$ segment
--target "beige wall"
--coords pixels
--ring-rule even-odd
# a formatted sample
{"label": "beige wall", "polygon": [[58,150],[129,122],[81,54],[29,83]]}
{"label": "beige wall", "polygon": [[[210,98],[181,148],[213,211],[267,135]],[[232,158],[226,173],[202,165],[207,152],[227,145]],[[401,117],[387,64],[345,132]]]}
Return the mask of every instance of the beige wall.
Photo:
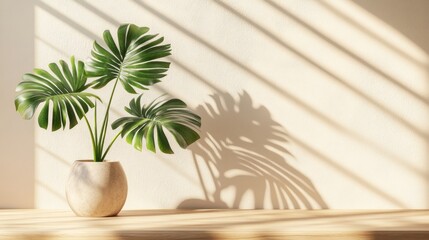
{"label": "beige wall", "polygon": [[[202,139],[188,150],[178,150],[176,155],[168,155],[137,152],[124,142],[117,142],[110,155],[110,159],[121,160],[128,176],[129,194],[125,208],[188,208],[203,207],[272,208],[423,208],[429,207],[429,164],[428,159],[429,107],[428,50],[429,37],[426,32],[428,1],[344,1],[320,1],[286,0],[282,1],[200,1],[196,0],[128,1],[99,0],[85,1],[48,0],[20,6],[24,1],[2,1],[1,33],[19,31],[1,42],[2,53],[8,53],[1,59],[2,123],[1,144],[3,155],[0,171],[0,207],[27,207],[33,204],[39,208],[67,208],[63,188],[73,160],[91,158],[90,140],[84,124],[70,131],[51,133],[29,125],[13,113],[13,89],[20,75],[34,66],[45,67],[48,63],[74,55],[83,60],[89,56],[93,39],[99,40],[104,29],[115,30],[120,23],[132,23],[149,26],[152,32],[163,34],[173,47],[172,64],[168,76],[144,95],[146,101],[164,93],[183,99],[203,117]],[[132,98],[121,90],[115,97],[112,119],[124,115],[123,107]],[[21,28],[14,28],[3,19],[14,19]],[[110,88],[96,92],[106,99]],[[24,18],[11,12],[28,11]]]}
{"label": "beige wall", "polygon": [[34,4],[30,1],[1,0],[0,3],[0,155],[0,208],[14,207],[25,208],[29,208],[34,206],[34,169],[35,153],[34,130],[33,123],[29,121],[22,121],[20,117],[15,113],[15,109],[13,101],[15,96],[15,87],[20,81],[22,74],[33,69],[35,60],[34,55]]}

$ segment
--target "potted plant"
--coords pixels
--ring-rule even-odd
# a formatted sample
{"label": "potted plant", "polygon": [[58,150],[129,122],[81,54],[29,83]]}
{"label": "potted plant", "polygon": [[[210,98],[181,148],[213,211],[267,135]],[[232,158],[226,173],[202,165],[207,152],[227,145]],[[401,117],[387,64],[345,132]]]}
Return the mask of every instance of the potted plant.
{"label": "potted plant", "polygon": [[[106,138],[109,122],[109,112],[118,82],[129,94],[136,94],[159,82],[165,76],[170,64],[163,59],[171,54],[170,44],[163,44],[163,37],[148,34],[149,28],[137,26],[133,24],[125,24],[118,28],[116,42],[108,30],[104,31],[103,37],[106,48],[94,41],[90,59],[86,64],[71,57],[70,66],[63,60],[48,65],[51,72],[40,69],[34,69],[34,73],[23,74],[23,80],[16,88],[18,94],[15,100],[15,107],[24,119],[31,119],[35,114],[39,106],[43,105],[38,113],[38,123],[41,128],[53,131],[75,127],[82,118],[88,127],[93,153],[92,160],[78,160],[74,162],[66,188],[67,200],[72,210],[79,216],[116,216],[124,205],[127,193],[127,181],[120,162],[106,160],[107,154],[119,136],[123,138],[136,149],[142,151],[144,142],[146,149],[155,152],[157,148],[164,153],[173,154],[165,131],[168,131],[181,147],[185,148],[199,139],[200,117],[188,110],[185,103],[178,99],[157,99],[143,106],[141,102],[141,95],[131,100],[125,110],[131,115],[119,118],[111,124],[113,129],[120,129],[107,145]],[[89,88],[98,89],[111,86],[111,92],[103,118],[97,119],[97,105],[103,101],[96,95],[88,92]],[[94,118],[91,122],[85,114],[94,109]]]}

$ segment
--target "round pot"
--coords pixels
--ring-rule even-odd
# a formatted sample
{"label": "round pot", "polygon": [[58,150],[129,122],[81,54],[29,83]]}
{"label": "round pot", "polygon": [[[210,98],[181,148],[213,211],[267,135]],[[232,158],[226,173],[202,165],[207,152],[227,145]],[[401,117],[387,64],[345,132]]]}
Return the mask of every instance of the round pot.
{"label": "round pot", "polygon": [[126,200],[128,187],[127,186],[127,180],[120,162],[114,161],[95,162],[91,160],[78,160],[74,162],[66,187],[66,195],[69,206],[76,215],[87,217],[97,217],[114,216],[118,214],[122,208]]}

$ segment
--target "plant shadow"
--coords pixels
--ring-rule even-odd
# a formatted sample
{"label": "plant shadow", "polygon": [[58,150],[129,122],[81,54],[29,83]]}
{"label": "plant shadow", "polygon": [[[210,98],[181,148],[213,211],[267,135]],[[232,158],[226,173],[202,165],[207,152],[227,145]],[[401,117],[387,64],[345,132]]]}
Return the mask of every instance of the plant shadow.
{"label": "plant shadow", "polygon": [[201,139],[190,148],[193,153],[193,159],[205,197],[205,199],[187,199],[181,202],[177,208],[182,209],[209,208],[241,208],[264,209],[268,208],[277,209],[324,209],[329,208],[310,180],[310,179],[287,162],[296,160],[287,147],[290,143],[287,132],[280,124],[273,120],[267,108],[263,106],[255,106],[250,95],[245,90],[236,100],[230,93],[216,93],[211,96],[213,102],[198,106],[196,111],[202,118],[203,124],[201,134]]}

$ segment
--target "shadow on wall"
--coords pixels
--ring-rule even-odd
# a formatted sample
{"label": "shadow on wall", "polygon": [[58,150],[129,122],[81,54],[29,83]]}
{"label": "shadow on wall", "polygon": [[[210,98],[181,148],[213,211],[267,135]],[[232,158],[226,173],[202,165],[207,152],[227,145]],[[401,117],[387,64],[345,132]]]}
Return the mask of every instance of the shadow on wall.
{"label": "shadow on wall", "polygon": [[[426,0],[400,1],[402,0],[380,0],[376,1],[364,0],[351,0],[359,7],[370,13],[400,32],[423,50],[427,54],[429,54],[429,31],[426,30],[429,19],[429,15],[427,14],[428,6],[428,1]],[[426,191],[427,207],[429,207],[429,140],[426,136],[427,161],[426,166],[426,181],[427,189]],[[427,64],[425,66],[427,77],[429,79],[429,68]],[[381,238],[373,238],[377,240]],[[429,89],[427,89],[428,93]]]}
{"label": "shadow on wall", "polygon": [[[197,143],[190,147],[194,155],[194,162],[206,199],[187,199],[179,204],[177,208],[241,208],[245,208],[302,209],[329,208],[309,179],[287,162],[289,160],[295,160],[287,148],[288,142],[288,136],[284,128],[272,119],[268,110],[263,106],[255,107],[249,94],[244,91],[237,101],[229,93],[219,93],[212,95],[214,104],[207,103],[198,107],[197,111],[203,119],[202,134],[201,138]],[[208,182],[204,177],[203,171],[208,171],[211,178]],[[232,190],[233,197],[227,197],[229,201],[225,200],[225,195]],[[253,207],[247,204],[253,202]],[[209,190],[214,186],[214,191]]]}
{"label": "shadow on wall", "polygon": [[427,53],[429,53],[429,43],[427,40],[429,36],[429,31],[426,30],[429,19],[429,15],[427,14],[428,8],[428,0],[422,0],[404,1],[400,0],[379,0],[375,1],[369,0],[352,0],[357,6],[372,14],[376,17],[395,29],[400,32]]}

